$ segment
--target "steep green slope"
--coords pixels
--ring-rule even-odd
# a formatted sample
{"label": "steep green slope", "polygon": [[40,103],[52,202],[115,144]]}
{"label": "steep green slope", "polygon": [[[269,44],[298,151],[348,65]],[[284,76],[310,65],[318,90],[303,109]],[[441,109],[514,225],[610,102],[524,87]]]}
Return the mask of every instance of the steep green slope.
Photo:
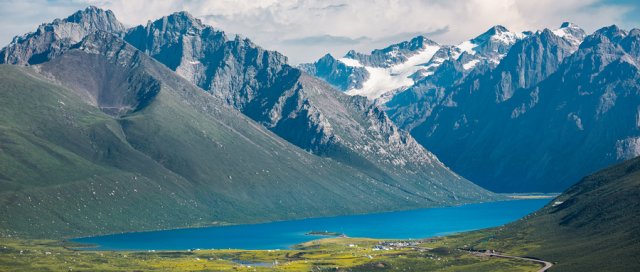
{"label": "steep green slope", "polygon": [[532,256],[555,263],[551,271],[640,271],[640,263],[638,259],[640,252],[640,158],[635,158],[588,176],[562,194],[541,210],[504,227],[468,234],[464,234],[457,238],[460,245],[471,245],[478,249],[491,249],[508,252],[513,255]]}
{"label": "steep green slope", "polygon": [[[32,70],[2,65],[0,69],[0,125],[0,159],[2,186],[0,194],[0,226],[3,234],[55,235],[94,233],[128,230],[135,226],[144,229],[168,227],[182,221],[193,221],[206,214],[203,210],[199,210],[188,200],[192,198],[187,192],[188,182],[172,173],[127,145],[116,120],[86,104],[70,91],[38,77]],[[153,213],[141,213],[141,211],[150,211],[164,206],[172,209],[159,209]],[[144,192],[144,197],[136,192]],[[136,209],[131,209],[132,205],[137,205]]]}

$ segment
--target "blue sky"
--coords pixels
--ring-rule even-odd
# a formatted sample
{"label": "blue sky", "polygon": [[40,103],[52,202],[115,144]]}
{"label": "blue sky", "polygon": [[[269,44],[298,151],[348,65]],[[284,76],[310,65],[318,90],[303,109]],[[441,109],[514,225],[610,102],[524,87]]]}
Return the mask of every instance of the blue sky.
{"label": "blue sky", "polygon": [[589,33],[600,27],[615,24],[627,29],[640,27],[640,1],[636,0],[411,0],[185,0],[149,0],[145,1],[125,0],[0,0],[0,44],[8,44],[12,37],[32,31],[41,23],[66,16],[81,8],[91,5],[113,10],[120,21],[131,27],[176,11],[186,10],[207,23],[232,34],[240,34],[250,38],[263,47],[280,51],[289,56],[292,63],[310,62],[328,52],[340,56],[350,49],[367,51],[423,34],[442,44],[455,44],[475,36],[496,24],[501,24],[513,31],[537,30],[547,28],[556,28],[564,21],[570,21],[579,25]]}

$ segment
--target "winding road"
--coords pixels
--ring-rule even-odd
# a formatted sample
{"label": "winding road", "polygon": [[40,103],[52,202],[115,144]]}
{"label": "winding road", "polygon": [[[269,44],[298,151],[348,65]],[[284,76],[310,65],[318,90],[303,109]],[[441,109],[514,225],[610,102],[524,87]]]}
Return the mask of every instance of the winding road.
{"label": "winding road", "polygon": [[505,255],[493,253],[485,253],[486,256],[502,258],[506,258],[524,260],[539,263],[544,265],[544,266],[536,272],[544,272],[546,271],[554,265],[550,262],[545,261],[537,259],[522,257]]}
{"label": "winding road", "polygon": [[493,253],[489,250],[483,251],[477,251],[466,249],[461,249],[469,252],[475,255],[480,256],[484,256],[501,258],[505,258],[523,260],[538,263],[543,265],[543,267],[536,272],[544,272],[546,271],[553,266],[553,263],[547,261],[531,258],[515,256],[505,255],[497,253]]}

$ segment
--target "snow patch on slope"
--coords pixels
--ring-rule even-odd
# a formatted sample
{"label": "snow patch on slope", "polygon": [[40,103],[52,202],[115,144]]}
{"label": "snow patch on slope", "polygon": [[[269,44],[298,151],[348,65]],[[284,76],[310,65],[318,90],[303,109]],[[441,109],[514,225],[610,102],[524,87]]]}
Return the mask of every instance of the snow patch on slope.
{"label": "snow patch on slope", "polygon": [[467,41],[460,43],[462,44],[457,45],[458,48],[464,52],[466,52],[470,54],[474,54],[477,52],[473,49],[479,45],[477,45],[469,40]]}
{"label": "snow patch on slope", "polygon": [[568,34],[565,28],[558,28],[560,29],[552,30],[552,32],[557,36],[563,38]]}
{"label": "snow patch on slope", "polygon": [[358,60],[347,58],[341,58],[337,60],[343,63],[348,66],[357,67],[364,67]]}
{"label": "snow patch on slope", "polygon": [[519,40],[519,39],[523,39],[526,35],[522,33],[504,32],[502,32],[498,34],[491,37],[491,39],[499,41],[506,44],[513,44]]}
{"label": "snow patch on slope", "polygon": [[475,59],[473,60],[472,60],[464,64],[463,65],[463,69],[465,70],[469,70],[476,66],[480,61],[481,60]]}

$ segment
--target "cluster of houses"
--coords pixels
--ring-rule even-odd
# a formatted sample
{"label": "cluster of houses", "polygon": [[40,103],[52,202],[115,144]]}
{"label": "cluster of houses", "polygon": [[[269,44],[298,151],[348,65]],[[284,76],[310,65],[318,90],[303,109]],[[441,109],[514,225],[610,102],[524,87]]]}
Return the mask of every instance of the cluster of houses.
{"label": "cluster of houses", "polygon": [[395,242],[381,242],[375,245],[371,248],[375,251],[380,250],[391,250],[400,248],[413,247],[418,246],[421,242],[419,241],[399,241]]}

